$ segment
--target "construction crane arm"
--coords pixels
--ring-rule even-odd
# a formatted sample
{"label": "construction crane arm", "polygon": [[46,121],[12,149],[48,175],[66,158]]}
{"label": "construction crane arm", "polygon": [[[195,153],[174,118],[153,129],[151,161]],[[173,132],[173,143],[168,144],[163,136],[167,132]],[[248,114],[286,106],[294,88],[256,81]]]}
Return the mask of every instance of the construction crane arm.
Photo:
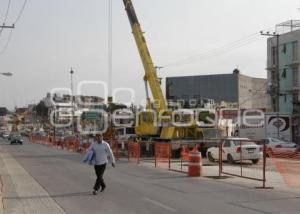
{"label": "construction crane arm", "polygon": [[135,10],[131,0],[123,0],[125,7],[130,23],[137,47],[144,67],[145,73],[144,80],[149,84],[151,92],[155,102],[155,106],[154,107],[157,112],[159,112],[162,110],[166,110],[167,106],[163,93],[161,89],[159,78],[157,76],[156,70],[153,63],[145,38],[144,38],[142,30],[135,12]]}

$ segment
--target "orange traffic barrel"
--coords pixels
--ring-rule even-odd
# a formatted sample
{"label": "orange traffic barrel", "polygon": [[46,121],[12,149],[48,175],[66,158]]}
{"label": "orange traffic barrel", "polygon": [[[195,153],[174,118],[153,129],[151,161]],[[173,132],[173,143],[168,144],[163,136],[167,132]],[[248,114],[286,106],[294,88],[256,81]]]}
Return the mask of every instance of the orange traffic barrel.
{"label": "orange traffic barrel", "polygon": [[188,172],[188,176],[192,177],[201,176],[202,172],[202,160],[201,153],[199,152],[193,152],[193,151],[189,153],[189,161]]}

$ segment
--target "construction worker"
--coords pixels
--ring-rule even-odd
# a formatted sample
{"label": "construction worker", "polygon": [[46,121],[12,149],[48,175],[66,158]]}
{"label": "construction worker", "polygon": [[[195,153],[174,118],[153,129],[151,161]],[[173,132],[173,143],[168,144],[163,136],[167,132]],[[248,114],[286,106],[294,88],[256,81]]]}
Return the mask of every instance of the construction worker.
{"label": "construction worker", "polygon": [[96,134],[95,137],[95,142],[91,144],[90,148],[88,149],[93,151],[93,158],[95,161],[94,167],[97,178],[93,189],[93,194],[96,196],[101,186],[101,192],[103,192],[106,187],[103,177],[106,166],[109,161],[112,163],[112,167],[115,167],[115,159],[111,149],[108,143],[103,140],[103,136],[100,134]]}

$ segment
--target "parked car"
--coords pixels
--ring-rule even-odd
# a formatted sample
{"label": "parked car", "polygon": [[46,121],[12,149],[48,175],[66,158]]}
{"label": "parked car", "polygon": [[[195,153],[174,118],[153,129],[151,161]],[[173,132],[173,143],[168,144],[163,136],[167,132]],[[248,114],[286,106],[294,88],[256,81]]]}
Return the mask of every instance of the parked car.
{"label": "parked car", "polygon": [[11,144],[21,144],[22,145],[23,144],[23,140],[21,135],[19,134],[14,134],[11,136],[10,143]]}
{"label": "parked car", "polygon": [[292,142],[289,142],[274,138],[264,138],[266,139],[262,139],[262,141],[261,146],[266,145],[267,156],[269,157],[271,153],[275,153],[290,152],[297,152],[299,149],[299,145]]}
{"label": "parked car", "polygon": [[2,136],[3,139],[8,139],[9,138],[9,134],[5,133],[3,133]]}
{"label": "parked car", "polygon": [[[227,138],[221,142],[223,147],[222,150],[222,157],[223,161],[227,161],[232,164],[233,164],[238,161],[241,161],[241,152],[243,161],[248,160],[252,161],[253,164],[257,164],[262,157],[263,155],[261,147],[252,141],[247,138]],[[216,160],[219,160],[219,152],[220,148],[217,146],[208,149],[206,154],[210,162],[211,161],[212,162]]]}
{"label": "parked car", "polygon": [[298,145],[292,142],[289,142],[274,138],[265,138],[264,140],[263,138],[263,143],[265,143],[268,149],[269,148],[293,148],[297,146]]}

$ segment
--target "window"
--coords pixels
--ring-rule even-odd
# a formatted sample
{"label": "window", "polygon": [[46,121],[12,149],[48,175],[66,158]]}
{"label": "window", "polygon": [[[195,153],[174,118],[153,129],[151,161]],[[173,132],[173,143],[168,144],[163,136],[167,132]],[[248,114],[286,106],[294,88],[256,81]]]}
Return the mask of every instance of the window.
{"label": "window", "polygon": [[279,139],[273,138],[270,138],[270,141],[275,143],[278,142],[276,143],[281,142]]}
{"label": "window", "polygon": [[282,50],[283,53],[286,54],[286,44],[284,44]]}
{"label": "window", "polygon": [[298,59],[298,42],[296,41],[295,40],[292,44],[292,55],[293,61],[299,60]]}
{"label": "window", "polygon": [[276,103],[277,105],[276,100],[275,98],[274,98],[272,98],[272,103],[273,109],[276,109]]}
{"label": "window", "polygon": [[284,101],[286,104],[287,101],[287,97],[285,93],[284,95]]}
{"label": "window", "polygon": [[229,140],[226,140],[224,144],[224,147],[230,147],[231,145]]}
{"label": "window", "polygon": [[233,142],[235,146],[246,145],[257,145],[253,142],[249,141],[233,141]]}
{"label": "window", "polygon": [[286,77],[286,69],[283,69],[282,75],[281,75],[284,80]]}
{"label": "window", "polygon": [[298,87],[298,68],[293,68],[292,73],[293,71],[293,87]]}

